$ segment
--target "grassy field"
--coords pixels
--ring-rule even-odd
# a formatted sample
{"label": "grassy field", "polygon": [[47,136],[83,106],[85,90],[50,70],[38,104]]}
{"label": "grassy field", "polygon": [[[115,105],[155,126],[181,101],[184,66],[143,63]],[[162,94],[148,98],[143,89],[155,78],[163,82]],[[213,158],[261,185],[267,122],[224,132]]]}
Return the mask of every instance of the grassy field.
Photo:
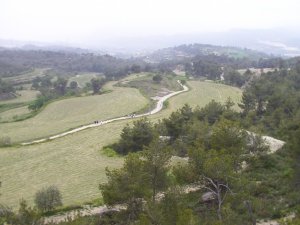
{"label": "grassy field", "polygon": [[28,146],[7,148],[0,148],[0,177],[2,182],[0,202],[13,207],[17,206],[21,198],[28,200],[32,205],[35,192],[45,186],[53,184],[59,187],[62,193],[64,205],[80,203],[100,197],[100,193],[98,190],[99,183],[106,180],[105,173],[105,167],[116,168],[122,165],[122,158],[110,158],[105,156],[100,153],[100,149],[106,144],[114,142],[118,137],[122,128],[127,122],[123,121],[105,126],[80,132],[69,136],[41,144]]}
{"label": "grassy field", "polygon": [[129,114],[138,110],[146,106],[148,101],[135,89],[131,88],[115,88],[114,91],[106,94],[100,95],[73,98],[52,102],[44,110],[34,117],[23,121],[10,123],[1,124],[0,128],[0,132],[2,135],[10,137],[13,143],[31,140],[52,135],[86,124],[91,123],[95,120],[103,120]]}
{"label": "grassy field", "polygon": [[[28,104],[35,99],[36,99],[36,97],[39,93],[39,91],[31,90],[23,90],[21,91],[17,91],[17,93],[18,97],[13,99],[4,101],[0,101],[0,122],[8,121],[12,121],[16,119],[16,115],[18,118],[29,115]],[[0,129],[1,131],[1,127],[0,125]],[[0,137],[4,134],[0,135]]]}
{"label": "grassy field", "polygon": [[[127,123],[131,123],[133,120],[128,121],[121,121],[90,129],[45,143],[29,146],[5,148],[0,149],[0,177],[3,184],[1,190],[0,203],[4,203],[16,207],[21,197],[32,203],[34,193],[39,189],[47,185],[55,184],[62,191],[63,199],[65,205],[78,204],[100,197],[100,192],[98,189],[98,183],[106,181],[105,172],[105,167],[116,168],[122,165],[123,158],[110,158],[102,155],[100,149],[104,146],[114,142],[118,139],[122,129]],[[236,102],[240,100],[241,96],[241,91],[235,88],[219,84],[207,82],[192,81],[188,83],[192,89],[188,92],[176,96],[169,100],[169,107],[156,115],[153,115],[149,118],[153,121],[166,117],[173,111],[188,103],[192,106],[203,106],[213,99],[223,102],[230,96]],[[30,132],[36,132],[33,128]]]}
{"label": "grassy field", "polygon": [[31,113],[30,112],[27,105],[22,107],[14,108],[0,113],[0,122],[7,122],[15,120],[17,118],[19,118],[27,115]]}

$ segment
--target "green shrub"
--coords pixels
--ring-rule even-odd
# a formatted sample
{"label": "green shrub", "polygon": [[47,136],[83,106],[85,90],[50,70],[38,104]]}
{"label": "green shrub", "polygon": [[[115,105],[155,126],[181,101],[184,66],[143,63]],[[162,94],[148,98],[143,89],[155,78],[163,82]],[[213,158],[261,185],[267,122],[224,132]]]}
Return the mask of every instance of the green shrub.
{"label": "green shrub", "polygon": [[169,106],[169,101],[164,101],[163,103],[163,107],[166,108]]}
{"label": "green shrub", "polygon": [[9,146],[11,145],[11,141],[10,137],[4,136],[6,137],[0,137],[0,147],[4,147]]}
{"label": "green shrub", "polygon": [[184,79],[180,80],[181,84],[184,85],[186,84],[186,80],[182,80]]}
{"label": "green shrub", "polygon": [[45,212],[52,210],[59,206],[62,206],[62,198],[60,192],[56,186],[49,186],[51,187],[44,188],[36,193],[35,196],[35,202],[36,206],[40,211]]}
{"label": "green shrub", "polygon": [[103,154],[108,157],[117,157],[118,155],[116,152],[116,151],[109,147],[104,147],[102,151]]}

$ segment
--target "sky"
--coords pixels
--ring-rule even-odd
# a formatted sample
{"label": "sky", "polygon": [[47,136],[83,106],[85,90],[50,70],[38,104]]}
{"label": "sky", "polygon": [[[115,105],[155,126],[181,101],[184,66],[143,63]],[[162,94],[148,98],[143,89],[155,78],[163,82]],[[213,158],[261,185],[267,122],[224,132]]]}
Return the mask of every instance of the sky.
{"label": "sky", "polygon": [[0,39],[7,39],[48,42],[76,43],[87,42],[94,37],[100,40],[105,40],[118,37],[140,37],[160,35],[170,35],[190,33],[219,32],[234,29],[262,29],[283,28],[300,29],[300,0],[295,0],[0,0]]}

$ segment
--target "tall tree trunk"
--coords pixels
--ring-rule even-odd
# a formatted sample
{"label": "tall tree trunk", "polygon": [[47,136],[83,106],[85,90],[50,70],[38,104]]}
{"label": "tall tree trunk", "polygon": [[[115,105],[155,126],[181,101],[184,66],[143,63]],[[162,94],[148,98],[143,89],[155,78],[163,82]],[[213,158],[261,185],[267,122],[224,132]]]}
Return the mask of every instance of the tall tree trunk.
{"label": "tall tree trunk", "polygon": [[221,211],[222,203],[221,191],[219,187],[219,184],[218,186],[217,195],[218,193],[217,197],[218,203],[218,208],[217,212],[218,218],[221,222],[222,220],[222,215]]}
{"label": "tall tree trunk", "polygon": [[154,170],[154,174],[152,184],[152,191],[153,191],[152,195],[152,199],[155,204],[156,193],[157,191],[156,192],[157,186],[157,169],[155,166]]}
{"label": "tall tree trunk", "polygon": [[251,203],[250,201],[245,201],[245,204],[247,208],[250,218],[252,222],[252,225],[256,225],[256,220],[253,214]]}

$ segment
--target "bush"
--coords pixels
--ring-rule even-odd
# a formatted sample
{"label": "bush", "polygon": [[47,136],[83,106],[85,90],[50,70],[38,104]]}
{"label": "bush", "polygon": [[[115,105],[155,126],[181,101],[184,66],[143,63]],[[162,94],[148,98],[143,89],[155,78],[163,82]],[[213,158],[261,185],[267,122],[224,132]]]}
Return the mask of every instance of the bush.
{"label": "bush", "polygon": [[169,106],[169,101],[164,101],[163,103],[163,107],[166,108]]}
{"label": "bush", "polygon": [[12,209],[2,205],[0,205],[0,224],[21,225],[28,225],[30,224],[35,225],[42,225],[44,224],[44,220],[42,219],[40,214],[34,209],[28,206],[27,202],[25,200],[21,200],[19,208],[17,212],[14,212]]}
{"label": "bush", "polygon": [[60,192],[56,186],[51,186],[47,188],[44,188],[36,193],[35,196],[35,202],[36,206],[40,211],[45,212],[50,211],[54,209],[59,206],[62,206],[62,198]]}
{"label": "bush", "polygon": [[154,82],[159,83],[161,82],[163,78],[162,77],[160,74],[156,74],[158,75],[154,75],[152,79],[153,79]]}
{"label": "bush", "polygon": [[110,157],[117,157],[118,155],[115,150],[109,147],[104,147],[102,151],[105,156]]}
{"label": "bush", "polygon": [[154,130],[153,125],[148,119],[144,118],[143,119],[136,121],[133,122],[133,126],[132,128],[127,125],[127,126],[123,128],[121,135],[121,140],[116,144],[110,147],[112,147],[118,153],[124,155],[128,154],[130,152],[135,152],[142,151],[144,146],[148,146],[150,144],[154,137]]}
{"label": "bush", "polygon": [[10,137],[0,137],[0,147],[4,147],[9,146],[11,145],[11,141]]}
{"label": "bush", "polygon": [[181,84],[184,85],[187,83],[186,80],[180,80]]}
{"label": "bush", "polygon": [[36,111],[43,107],[50,99],[51,101],[51,97],[41,96],[43,95],[39,96],[38,97],[38,98],[31,103],[29,104],[28,109],[32,111]]}

